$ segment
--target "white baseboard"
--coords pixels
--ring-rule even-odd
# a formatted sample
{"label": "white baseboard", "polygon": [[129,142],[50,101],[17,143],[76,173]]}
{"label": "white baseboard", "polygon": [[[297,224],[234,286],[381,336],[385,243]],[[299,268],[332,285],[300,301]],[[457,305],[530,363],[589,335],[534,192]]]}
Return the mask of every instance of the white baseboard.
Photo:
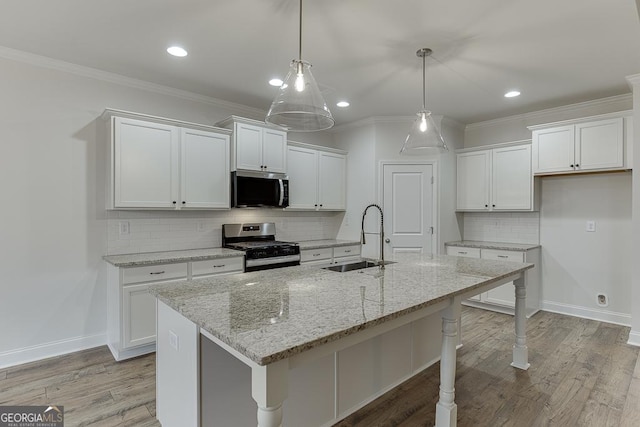
{"label": "white baseboard", "polygon": [[629,338],[628,339],[627,344],[634,346],[640,347],[640,331],[637,331],[631,330],[629,334]]}
{"label": "white baseboard", "polygon": [[107,340],[106,333],[96,335],[77,337],[43,344],[4,352],[0,353],[0,369],[57,356],[100,346],[106,344]]}
{"label": "white baseboard", "polygon": [[566,304],[549,301],[542,301],[542,310],[556,313],[569,315],[603,322],[616,324],[624,326],[631,326],[631,315],[629,314],[610,311]]}

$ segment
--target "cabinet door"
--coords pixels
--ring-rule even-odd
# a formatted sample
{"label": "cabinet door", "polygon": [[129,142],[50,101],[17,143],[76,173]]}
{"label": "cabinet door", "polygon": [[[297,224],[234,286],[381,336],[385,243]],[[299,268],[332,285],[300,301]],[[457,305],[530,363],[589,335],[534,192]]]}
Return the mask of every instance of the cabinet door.
{"label": "cabinet door", "polygon": [[290,146],[288,149],[289,171],[288,169],[289,183],[289,208],[296,209],[308,209],[313,210],[317,208],[318,174],[318,152],[314,150],[305,148]]}
{"label": "cabinet door", "polygon": [[569,171],[574,170],[574,141],[575,129],[574,125],[570,125],[533,131],[532,154],[532,160],[534,173],[545,173]]}
{"label": "cabinet door", "polygon": [[279,173],[287,173],[287,149],[286,132],[264,128],[263,133],[262,158],[264,169],[265,171]]}
{"label": "cabinet door", "polygon": [[490,150],[465,153],[461,153],[457,155],[457,210],[489,210],[489,184],[491,154]]}
{"label": "cabinet door", "polygon": [[[515,308],[515,289],[512,281],[508,283],[493,289],[489,290],[484,298],[484,302]],[[483,249],[481,255],[482,259],[507,261],[516,262],[524,262],[524,252]]]}
{"label": "cabinet door", "polygon": [[178,128],[171,126],[146,122],[132,119],[114,118],[114,208],[167,208],[176,206],[178,195],[179,165],[178,161],[179,151],[179,135]]}
{"label": "cabinet door", "polygon": [[492,153],[492,195],[491,206],[492,210],[532,210],[532,194],[533,176],[531,170],[531,145],[518,146],[494,149]]}
{"label": "cabinet door", "polygon": [[584,123],[576,125],[576,143],[575,147],[576,169],[583,170],[599,169],[622,168],[623,164],[624,142],[624,133],[623,118],[615,118],[617,119],[602,120],[594,122]]}
{"label": "cabinet door", "polygon": [[236,165],[237,169],[263,171],[262,154],[262,140],[263,128],[243,123],[236,123],[234,132],[236,156]]}
{"label": "cabinet door", "polygon": [[182,129],[181,138],[181,188],[180,207],[185,208],[230,208],[229,136],[203,131]]}
{"label": "cabinet door", "polygon": [[319,208],[325,210],[344,210],[346,206],[346,156],[339,154],[319,152],[318,171],[318,198]]}
{"label": "cabinet door", "polygon": [[[480,249],[476,248],[457,247],[453,246],[446,246],[446,255],[465,257],[472,258],[480,258]],[[482,294],[478,294],[467,299],[469,300],[478,302],[482,301]]]}
{"label": "cabinet door", "polygon": [[123,320],[122,324],[123,330],[123,348],[128,348],[150,343],[154,342],[156,337],[156,298],[148,292],[149,284],[142,284],[138,285],[123,286]]}

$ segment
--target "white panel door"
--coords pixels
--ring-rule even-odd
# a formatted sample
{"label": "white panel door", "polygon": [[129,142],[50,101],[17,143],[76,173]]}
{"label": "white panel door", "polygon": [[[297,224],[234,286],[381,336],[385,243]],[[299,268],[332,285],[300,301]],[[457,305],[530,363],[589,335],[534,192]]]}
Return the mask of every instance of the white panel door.
{"label": "white panel door", "polygon": [[433,166],[422,164],[388,164],[383,166],[383,208],[385,216],[385,250],[392,253],[405,252],[432,253],[433,223]]}
{"label": "white panel door", "polygon": [[574,141],[575,129],[574,125],[570,125],[534,131],[533,134],[533,142],[532,157],[534,173],[541,173],[570,171],[574,170]]}
{"label": "white panel door", "polygon": [[457,210],[489,210],[489,203],[491,156],[490,150],[457,154]]}
{"label": "white panel door", "polygon": [[492,150],[492,210],[531,210],[532,206],[532,193],[531,148],[530,144],[521,146],[501,148]]}
{"label": "white panel door", "polygon": [[180,203],[182,208],[230,208],[229,136],[203,131],[182,129],[181,138],[181,192]]}
{"label": "white panel door", "polygon": [[123,348],[127,348],[155,342],[156,337],[156,298],[148,292],[149,284],[142,284],[138,285],[123,286],[123,319],[124,339]]}
{"label": "white panel door", "polygon": [[582,170],[616,168],[623,166],[624,141],[624,133],[623,118],[612,119],[586,123],[576,125],[576,144],[575,149],[576,169]]}
{"label": "white panel door", "polygon": [[269,172],[280,173],[286,173],[287,169],[287,147],[286,132],[270,129],[263,129],[262,160],[262,165],[265,166],[264,170]]}
{"label": "white panel door", "polygon": [[288,169],[289,185],[289,208],[296,209],[316,209],[318,204],[317,200],[318,182],[318,151],[300,147],[289,146],[288,151],[288,161],[289,165]]}
{"label": "white panel door", "polygon": [[339,154],[323,152],[319,152],[318,163],[318,199],[319,209],[326,210],[344,210],[346,207],[346,156]]}
{"label": "white panel door", "polygon": [[263,171],[262,154],[262,135],[263,129],[257,126],[241,123],[236,123],[235,128],[235,133],[236,169]]}
{"label": "white panel door", "polygon": [[114,160],[114,192],[115,196],[114,207],[119,208],[164,208],[176,206],[178,195],[179,166],[178,162],[179,148],[179,137],[178,128],[171,126],[123,118],[116,118],[114,122],[115,129]]}

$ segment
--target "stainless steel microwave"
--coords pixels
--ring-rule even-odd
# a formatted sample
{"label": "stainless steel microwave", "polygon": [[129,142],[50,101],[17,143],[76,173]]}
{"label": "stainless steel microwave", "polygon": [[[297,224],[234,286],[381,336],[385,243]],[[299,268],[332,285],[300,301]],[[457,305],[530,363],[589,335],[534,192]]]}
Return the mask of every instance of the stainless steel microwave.
{"label": "stainless steel microwave", "polygon": [[265,172],[235,171],[231,173],[231,207],[273,207],[284,208],[289,205],[289,186],[288,177],[284,174],[271,173]]}

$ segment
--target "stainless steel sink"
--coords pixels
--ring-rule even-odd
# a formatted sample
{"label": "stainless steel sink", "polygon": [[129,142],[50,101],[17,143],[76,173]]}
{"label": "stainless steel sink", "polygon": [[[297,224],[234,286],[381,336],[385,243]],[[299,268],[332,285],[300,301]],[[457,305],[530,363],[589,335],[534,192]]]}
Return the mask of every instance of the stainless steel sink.
{"label": "stainless steel sink", "polygon": [[[345,272],[367,268],[372,267],[378,266],[380,262],[373,261],[364,260],[344,264],[325,267],[323,268],[325,269],[337,272]],[[384,265],[392,264],[396,262],[389,261],[385,261]]]}

